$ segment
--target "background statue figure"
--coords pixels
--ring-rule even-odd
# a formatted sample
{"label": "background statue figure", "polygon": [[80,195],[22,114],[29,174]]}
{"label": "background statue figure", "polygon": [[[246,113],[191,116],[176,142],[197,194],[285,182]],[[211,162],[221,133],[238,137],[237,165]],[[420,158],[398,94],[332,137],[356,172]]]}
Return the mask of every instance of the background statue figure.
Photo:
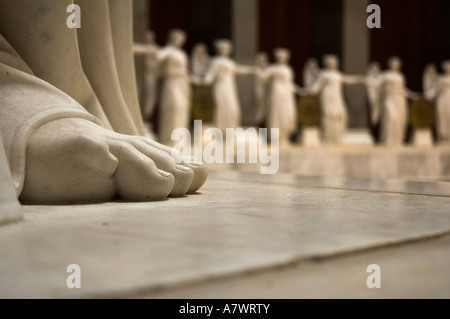
{"label": "background statue figure", "polygon": [[192,85],[193,83],[192,92],[193,90],[192,103],[192,116],[194,120],[202,120],[204,124],[211,123],[214,105],[211,86],[202,85],[202,82],[208,71],[211,63],[211,59],[206,45],[202,43],[198,43],[193,47],[191,54],[190,66]]}
{"label": "background statue figure", "polygon": [[408,97],[413,99],[417,98],[417,94],[410,91],[406,88],[406,82],[404,76],[401,72],[402,62],[400,58],[396,57],[391,57],[388,62],[389,69],[381,74],[379,80],[375,82],[366,81],[368,86],[375,90],[377,96],[373,101],[380,101],[381,111],[381,127],[380,140],[381,144],[392,146],[399,146],[404,143],[408,122]]}
{"label": "background statue figure", "polygon": [[201,78],[205,77],[211,63],[211,59],[208,53],[208,49],[204,43],[197,43],[193,48],[191,54],[190,64],[191,70],[191,74],[195,77]]}
{"label": "background statue figure", "polygon": [[429,63],[431,64],[426,65],[424,69],[423,76],[423,94],[425,98],[431,101],[433,101],[436,97],[436,93],[437,85],[439,81],[439,73],[437,69],[437,66],[433,63]]}
{"label": "background statue figure", "polygon": [[367,80],[368,84],[367,89],[368,98],[370,103],[370,125],[374,126],[378,125],[380,121],[381,111],[380,98],[379,100],[378,88],[380,84],[381,78],[381,69],[379,63],[373,62],[369,64],[367,71]]}
{"label": "background statue figure", "polygon": [[425,69],[424,76],[424,84],[425,96],[432,101],[435,101],[436,105],[437,129],[439,142],[445,144],[450,144],[450,61],[444,61],[442,65],[444,73],[441,77],[438,73],[435,66],[429,66]]}
{"label": "background statue figure", "polygon": [[267,54],[264,52],[260,52],[256,54],[254,61],[255,74],[254,77],[254,99],[255,121],[256,125],[262,126],[267,114],[265,99],[266,95],[267,78],[268,58]]}
{"label": "background statue figure", "polygon": [[184,31],[180,30],[172,30],[169,35],[168,43],[163,49],[158,52],[157,59],[160,65],[160,70],[163,83],[161,93],[159,119],[159,139],[161,143],[168,145],[174,144],[170,136],[175,128],[189,128],[191,95],[190,84],[190,79],[188,71],[188,58],[182,48],[186,40],[186,35]]}
{"label": "background statue figure", "polygon": [[272,128],[279,128],[279,134],[280,144],[288,144],[290,136],[294,131],[296,127],[296,115],[295,98],[296,86],[294,82],[294,73],[291,67],[288,65],[290,57],[290,52],[286,49],[277,49],[274,53],[276,63],[268,68],[268,90],[267,94],[268,112],[268,128],[270,133]]}
{"label": "background statue figure", "polygon": [[213,58],[210,68],[204,81],[207,84],[213,85],[213,93],[215,105],[214,118],[214,125],[225,133],[227,128],[236,128],[240,126],[241,120],[241,112],[235,78],[237,74],[249,74],[253,73],[252,68],[237,65],[230,57],[232,50],[232,43],[228,40],[218,40],[215,44],[217,52],[217,56]]}
{"label": "background statue figure", "polygon": [[[158,98],[158,62],[154,55],[150,54],[146,54],[145,61],[145,81],[144,104],[142,109],[144,120],[147,122],[153,114],[156,102]],[[152,31],[148,30],[146,34],[146,44],[153,47],[153,48],[158,49],[158,47],[155,41],[154,34]]]}
{"label": "background statue figure", "polygon": [[378,143],[380,139],[380,126],[382,109],[381,102],[378,92],[379,87],[382,73],[381,68],[378,62],[373,62],[368,65],[367,70],[367,76],[366,80],[368,85],[367,86],[368,111],[368,122],[371,133],[375,141]]}
{"label": "background statue figure", "polygon": [[157,100],[159,95],[158,88],[159,73],[158,66],[158,62],[156,57],[156,53],[159,49],[155,41],[155,36],[152,30],[147,30],[145,37],[145,43],[133,43],[133,50],[134,54],[143,55],[145,56],[144,63],[145,68],[144,73],[143,103],[141,107],[142,116],[144,121],[147,136],[155,139],[152,126],[150,119],[154,112]]}
{"label": "background statue figure", "polygon": [[306,62],[304,66],[303,77],[303,85],[305,88],[309,88],[315,83],[319,76],[320,70],[317,59],[313,58],[309,58]]}
{"label": "background statue figure", "polygon": [[325,69],[320,72],[318,77],[314,84],[309,88],[302,90],[301,94],[320,94],[320,99],[322,111],[322,117],[321,122],[323,139],[325,143],[332,144],[341,144],[346,131],[348,118],[346,105],[344,99],[342,88],[343,84],[356,84],[365,82],[358,76],[351,76],[342,74],[339,70],[339,61],[337,56],[333,55],[325,55],[324,62]]}

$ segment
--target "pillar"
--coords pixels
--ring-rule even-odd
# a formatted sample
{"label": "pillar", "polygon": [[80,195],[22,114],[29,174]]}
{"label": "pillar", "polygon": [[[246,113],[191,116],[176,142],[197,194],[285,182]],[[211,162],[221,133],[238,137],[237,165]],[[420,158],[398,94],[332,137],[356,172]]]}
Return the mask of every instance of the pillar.
{"label": "pillar", "polygon": [[[257,41],[258,37],[258,0],[233,0],[232,7],[232,39],[234,43],[234,55],[237,62],[243,64],[253,64],[254,57],[257,51],[258,45]],[[238,85],[240,97],[243,118],[242,119],[243,125],[249,125],[254,124],[253,95],[253,76],[240,76],[238,79]]]}
{"label": "pillar", "polygon": [[[368,16],[366,11],[369,4],[369,0],[343,0],[343,42],[342,51],[343,55],[342,59],[343,63],[342,68],[345,73],[350,74],[365,74],[369,61],[369,50],[370,43],[369,34],[369,30],[366,25],[366,20]],[[345,94],[349,113],[350,127],[355,128],[367,127],[367,121],[366,90],[364,86],[359,85],[357,86],[349,86],[345,88]]]}

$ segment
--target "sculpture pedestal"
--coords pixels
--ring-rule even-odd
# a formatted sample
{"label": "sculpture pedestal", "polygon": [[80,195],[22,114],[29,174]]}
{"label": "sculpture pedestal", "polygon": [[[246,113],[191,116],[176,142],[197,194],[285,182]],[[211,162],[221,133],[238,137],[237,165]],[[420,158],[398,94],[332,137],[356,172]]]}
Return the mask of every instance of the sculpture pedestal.
{"label": "sculpture pedestal", "polygon": [[413,134],[412,144],[419,147],[426,146],[433,146],[433,140],[432,133],[431,129],[427,128],[423,128],[425,129],[414,129]]}
{"label": "sculpture pedestal", "polygon": [[4,150],[2,141],[0,138],[0,225],[20,220],[22,217],[21,208],[16,196],[12,181],[8,164]]}
{"label": "sculpture pedestal", "polygon": [[343,143],[345,145],[370,146],[374,145],[374,141],[373,138],[367,130],[363,129],[350,129],[352,130],[348,130],[344,136]]}
{"label": "sculpture pedestal", "polygon": [[320,131],[319,127],[306,127],[302,129],[301,136],[301,144],[304,146],[312,147],[313,146],[321,146]]}

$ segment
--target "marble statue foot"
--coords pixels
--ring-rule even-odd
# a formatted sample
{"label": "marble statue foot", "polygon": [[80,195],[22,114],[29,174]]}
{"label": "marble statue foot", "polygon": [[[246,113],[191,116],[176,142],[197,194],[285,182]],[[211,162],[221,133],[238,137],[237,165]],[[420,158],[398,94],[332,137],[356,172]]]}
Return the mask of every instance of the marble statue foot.
{"label": "marble statue foot", "polygon": [[206,179],[207,172],[204,164],[187,161],[181,165],[176,164],[167,148],[146,138],[124,135],[113,132],[84,119],[68,118],[50,122],[36,129],[30,137],[27,144],[26,167],[24,186],[20,198],[23,203],[56,204],[100,202],[112,200],[118,193],[124,200],[135,201],[161,200],[168,196],[182,196],[201,187]]}

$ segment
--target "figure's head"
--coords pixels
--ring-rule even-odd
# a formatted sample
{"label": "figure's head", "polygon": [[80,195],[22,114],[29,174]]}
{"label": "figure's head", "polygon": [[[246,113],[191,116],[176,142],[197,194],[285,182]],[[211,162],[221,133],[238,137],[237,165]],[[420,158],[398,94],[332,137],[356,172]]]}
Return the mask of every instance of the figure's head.
{"label": "figure's head", "polygon": [[145,33],[145,43],[150,44],[154,44],[155,42],[155,35],[153,31],[151,30],[147,30]]}
{"label": "figure's head", "polygon": [[381,72],[381,68],[379,63],[377,62],[371,62],[368,67],[368,71],[369,73],[373,73],[377,74]]}
{"label": "figure's head", "polygon": [[[426,65],[424,69],[424,76],[436,76],[438,73],[437,67],[434,63],[430,63]],[[444,69],[444,62],[442,65]]]}
{"label": "figure's head", "polygon": [[263,68],[267,67],[268,63],[269,63],[268,60],[269,60],[268,55],[264,52],[258,52],[255,56],[254,62],[255,66]]}
{"label": "figure's head", "polygon": [[335,55],[325,55],[323,59],[323,62],[326,69],[331,70],[338,70],[339,66],[339,60],[337,56]]}
{"label": "figure's head", "polygon": [[208,52],[206,45],[203,43],[199,43],[195,45],[192,50],[192,55],[196,57],[201,57],[207,55],[207,50]]}
{"label": "figure's head", "polygon": [[443,70],[445,74],[450,74],[450,60],[447,60],[443,62],[442,65]]}
{"label": "figure's head", "polygon": [[402,61],[399,57],[395,56],[393,57],[391,57],[388,61],[388,66],[391,71],[400,71],[402,67]]}
{"label": "figure's head", "polygon": [[233,47],[232,42],[228,40],[224,39],[220,40],[216,40],[215,42],[215,45],[217,53],[221,56],[227,57],[231,55]]}
{"label": "figure's head", "polygon": [[317,59],[313,58],[311,58],[306,61],[305,66],[304,68],[306,69],[310,69],[317,70],[319,67]]}
{"label": "figure's head", "polygon": [[182,48],[186,41],[186,33],[182,30],[178,29],[174,29],[170,31],[169,36],[169,43],[174,46],[178,48]]}
{"label": "figure's head", "polygon": [[274,55],[276,62],[283,64],[287,64],[289,62],[290,58],[290,51],[287,49],[283,48],[279,48],[274,51]]}

